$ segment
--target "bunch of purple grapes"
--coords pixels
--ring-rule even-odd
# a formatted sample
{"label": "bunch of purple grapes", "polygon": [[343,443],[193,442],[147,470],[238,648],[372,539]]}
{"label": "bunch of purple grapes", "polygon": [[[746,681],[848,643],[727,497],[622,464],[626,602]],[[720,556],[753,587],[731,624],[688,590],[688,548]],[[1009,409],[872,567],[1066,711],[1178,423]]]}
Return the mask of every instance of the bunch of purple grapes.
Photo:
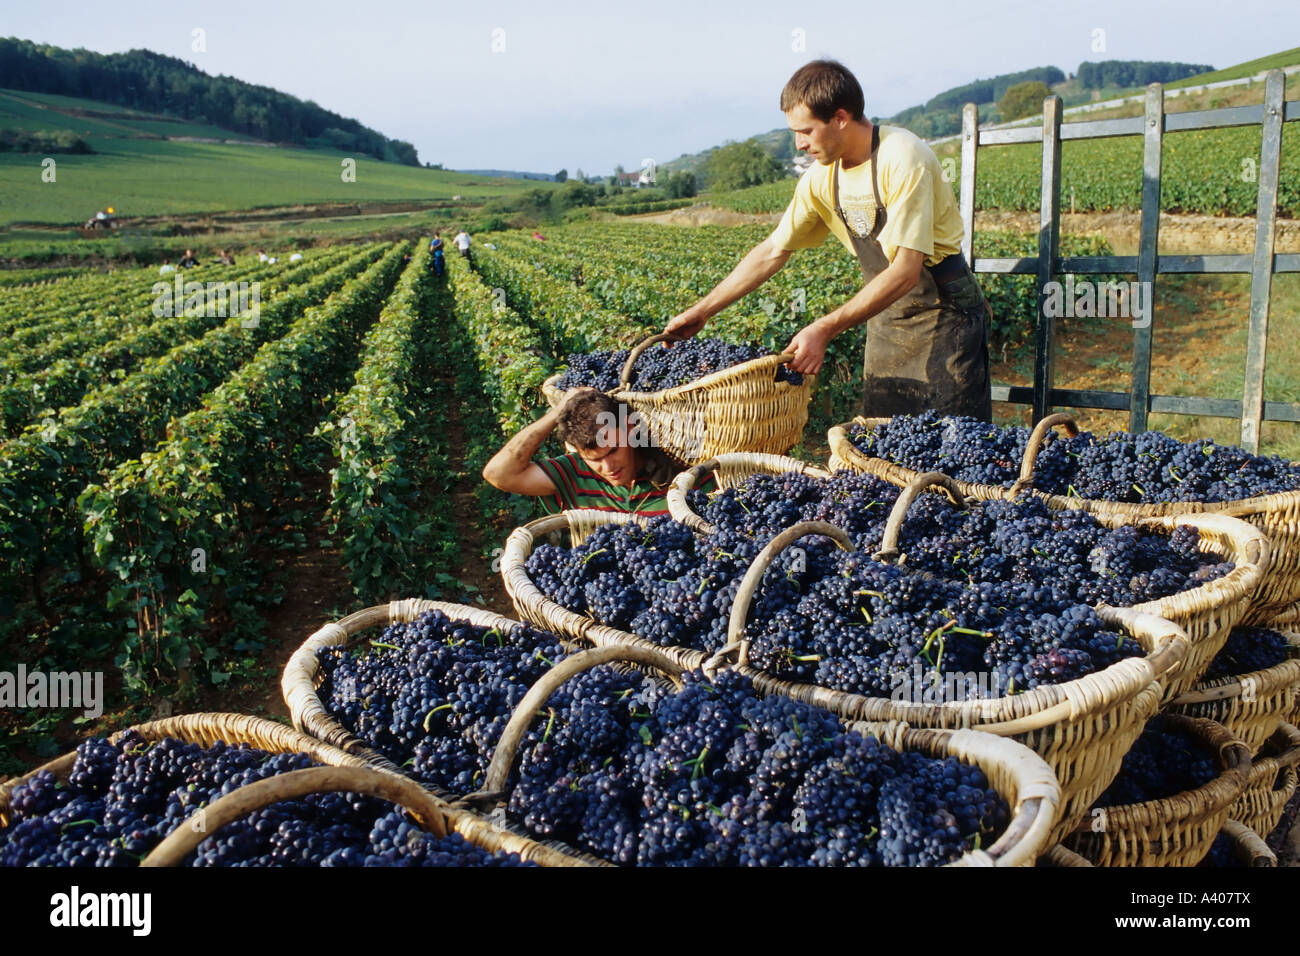
{"label": "bunch of purple grapes", "polygon": [[[1101,436],[1082,431],[1075,439],[1049,434],[1034,465],[1033,488],[1048,494],[1133,503],[1154,503],[1184,501],[1223,502],[1300,489],[1300,465],[1277,456],[1255,456],[1236,446],[1220,445],[1207,438],[1185,443],[1157,431],[1138,433],[1116,432]],[[898,416],[874,427],[850,426],[847,437],[861,453],[919,471],[938,470],[964,482],[1009,486],[1016,480],[1031,430],[1023,427],[998,427],[972,418],[940,415],[931,411],[915,416]]]}
{"label": "bunch of purple grapes", "polygon": [[[92,737],[77,747],[75,762],[65,783],[46,770],[14,789],[11,799],[12,822],[0,831],[0,866],[135,866],[173,830],[217,799],[255,781],[312,766],[306,753],[272,754],[244,744],[232,746],[219,742],[208,748],[170,738],[151,743],[132,730],[115,743]],[[518,859],[488,854],[459,840],[442,841],[422,831],[417,838],[402,811],[383,801],[352,794],[332,793],[276,803],[226,825],[203,842],[189,860],[190,865],[215,866],[414,865],[512,865]],[[383,839],[393,832],[401,834],[400,846]]]}
{"label": "bunch of purple grapes", "polygon": [[[651,347],[642,353],[634,367],[628,389],[643,392],[658,391],[681,386],[713,373],[772,354],[764,348],[729,344],[720,340],[693,338],[684,342],[674,343],[671,348]],[[611,391],[619,387],[621,374],[631,350],[616,350],[570,355],[567,360],[568,367],[555,386],[562,391],[588,386],[604,391]],[[781,364],[775,372],[775,381],[802,385],[802,375]]]}
{"label": "bunch of purple grapes", "polygon": [[830,713],[781,697],[759,698],[744,675],[726,670],[711,680],[698,671],[686,675],[680,692],[639,676],[601,667],[571,679],[549,699],[521,748],[519,777],[507,804],[508,817],[540,838],[557,839],[621,865],[732,866],[835,865],[933,866],[951,862],[970,850],[994,842],[1009,821],[1009,809],[976,766],[890,749],[875,739],[846,731]]}
{"label": "bunch of purple grapes", "polygon": [[390,625],[367,653],[327,647],[317,654],[324,681],[318,693],[327,710],[351,732],[428,786],[460,795],[479,787],[505,723],[530,686],[566,653],[556,636],[521,623],[511,628],[490,628],[453,620],[442,612],[432,609],[411,622]]}

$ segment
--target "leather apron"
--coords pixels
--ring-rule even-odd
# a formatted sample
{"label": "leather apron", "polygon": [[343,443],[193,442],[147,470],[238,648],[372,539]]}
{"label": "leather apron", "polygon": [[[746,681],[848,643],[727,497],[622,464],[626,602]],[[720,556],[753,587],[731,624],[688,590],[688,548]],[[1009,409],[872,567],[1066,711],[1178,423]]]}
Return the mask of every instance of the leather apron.
{"label": "leather apron", "polygon": [[[864,416],[889,417],[932,409],[941,414],[970,416],[991,422],[987,305],[963,257],[956,253],[933,267],[924,267],[915,286],[894,303],[868,320],[864,370]],[[887,211],[880,197],[877,174],[878,128],[873,126],[871,159],[874,208],[869,218],[871,226],[868,236],[861,236],[849,223],[841,206],[838,180],[839,160],[831,168],[831,181],[835,212],[846,229],[867,283],[891,264],[877,238],[887,221]]]}

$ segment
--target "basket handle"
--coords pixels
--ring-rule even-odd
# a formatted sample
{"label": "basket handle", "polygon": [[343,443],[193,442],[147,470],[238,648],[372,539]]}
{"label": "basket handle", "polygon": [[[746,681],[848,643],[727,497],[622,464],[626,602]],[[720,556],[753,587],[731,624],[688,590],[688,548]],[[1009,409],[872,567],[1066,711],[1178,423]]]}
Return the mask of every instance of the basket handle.
{"label": "basket handle", "polygon": [[1007,500],[1014,499],[1024,490],[1032,486],[1032,480],[1036,459],[1049,431],[1056,426],[1063,426],[1071,438],[1079,436],[1079,429],[1074,419],[1066,413],[1055,413],[1040,420],[1033,430],[1027,443],[1018,478],[1006,492]]}
{"label": "basket handle", "polygon": [[797,539],[814,534],[829,537],[843,550],[852,552],[855,548],[847,533],[834,525],[818,521],[805,521],[787,528],[768,542],[755,558],[742,580],[731,610],[728,626],[728,639],[726,645],[713,654],[703,666],[704,672],[711,677],[733,651],[738,651],[737,662],[742,665],[748,663],[748,642],[744,637],[745,623],[753,596],[758,588],[767,569],[776,556]]}
{"label": "basket handle", "polygon": [[873,555],[873,559],[890,564],[898,558],[898,540],[903,522],[912,503],[920,493],[930,487],[940,487],[947,491],[954,504],[963,509],[968,507],[966,499],[956,481],[942,472],[932,471],[920,475],[911,481],[898,496],[887,522],[880,549]]}
{"label": "basket handle", "polygon": [[205,839],[227,824],[272,804],[317,793],[348,792],[378,797],[400,805],[413,813],[427,830],[440,838],[447,836],[446,806],[411,780],[391,773],[356,767],[313,767],[270,777],[242,787],[218,799],[202,811],[202,827],[198,829],[188,820],[181,823],[144,858],[141,867],[176,867]]}
{"label": "basket handle", "polygon": [[674,518],[698,533],[713,534],[717,529],[693,511],[686,505],[686,494],[696,488],[705,477],[719,467],[719,459],[715,457],[699,463],[676,476],[667,493],[670,511]]}
{"label": "basket handle", "polygon": [[588,669],[613,661],[624,661],[651,666],[663,671],[680,689],[680,668],[666,653],[653,648],[623,645],[609,645],[580,652],[562,660],[535,682],[515,709],[503,732],[495,750],[482,788],[455,801],[453,807],[485,808],[502,801],[509,773],[529,727],[546,701],[566,680]]}
{"label": "basket handle", "polygon": [[643,340],[631,350],[620,375],[618,390],[625,389],[630,381],[635,362],[649,347],[657,343],[670,341],[675,342],[685,341],[685,338],[674,333],[662,332],[648,337]]}

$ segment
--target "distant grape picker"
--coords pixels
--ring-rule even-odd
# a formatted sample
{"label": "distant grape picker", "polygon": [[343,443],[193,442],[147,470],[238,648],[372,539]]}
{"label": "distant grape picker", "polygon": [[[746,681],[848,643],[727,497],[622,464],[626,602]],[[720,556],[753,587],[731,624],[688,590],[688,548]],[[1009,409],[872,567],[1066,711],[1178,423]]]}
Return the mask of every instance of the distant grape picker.
{"label": "distant grape picker", "polygon": [[961,253],[963,227],[954,195],[931,148],[911,132],[897,127],[877,127],[864,117],[864,93],[854,76],[838,62],[819,59],[804,66],[787,82],[779,101],[797,146],[819,161],[798,182],[791,202],[775,231],[751,250],[720,284],[668,323],[665,330],[686,336],[696,335],[712,316],[761,285],[784,265],[793,250],[819,245],[830,232],[857,258],[866,284],[852,299],[801,329],[786,348],[796,354],[790,368],[803,374],[820,371],[830,339],[866,321],[864,413],[875,418],[934,411],[992,420],[986,319],[992,315]]}
{"label": "distant grape picker", "polygon": [[[502,491],[539,497],[548,512],[581,508],[639,514],[647,517],[668,516],[666,493],[672,478],[687,466],[652,446],[637,414],[608,395],[591,388],[572,389],[565,402],[519,432],[483,467],[483,479]],[[533,459],[539,448],[552,431],[579,451],[556,458]],[[701,488],[707,492],[717,489],[712,475]]]}

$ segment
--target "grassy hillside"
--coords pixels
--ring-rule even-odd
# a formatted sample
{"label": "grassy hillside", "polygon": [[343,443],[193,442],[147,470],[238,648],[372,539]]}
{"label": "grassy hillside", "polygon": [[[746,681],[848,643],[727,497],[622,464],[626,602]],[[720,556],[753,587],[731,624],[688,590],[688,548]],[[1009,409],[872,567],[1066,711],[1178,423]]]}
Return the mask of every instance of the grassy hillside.
{"label": "grassy hillside", "polygon": [[[87,140],[95,152],[91,155],[55,155],[55,183],[41,180],[43,155],[0,153],[0,225],[18,222],[76,224],[108,205],[124,217],[174,215],[334,201],[450,199],[454,194],[476,200],[540,185],[529,181],[488,178],[379,161],[335,151],[183,141],[168,136],[249,140],[217,127],[154,116],[101,103],[53,95],[0,91],[0,128],[73,132]],[[343,159],[356,158],[356,182],[343,182]]]}
{"label": "grassy hillside", "polygon": [[1250,76],[1269,69],[1289,67],[1300,64],[1300,47],[1292,49],[1230,67],[1177,81],[1165,85],[1166,89],[1198,85]]}

